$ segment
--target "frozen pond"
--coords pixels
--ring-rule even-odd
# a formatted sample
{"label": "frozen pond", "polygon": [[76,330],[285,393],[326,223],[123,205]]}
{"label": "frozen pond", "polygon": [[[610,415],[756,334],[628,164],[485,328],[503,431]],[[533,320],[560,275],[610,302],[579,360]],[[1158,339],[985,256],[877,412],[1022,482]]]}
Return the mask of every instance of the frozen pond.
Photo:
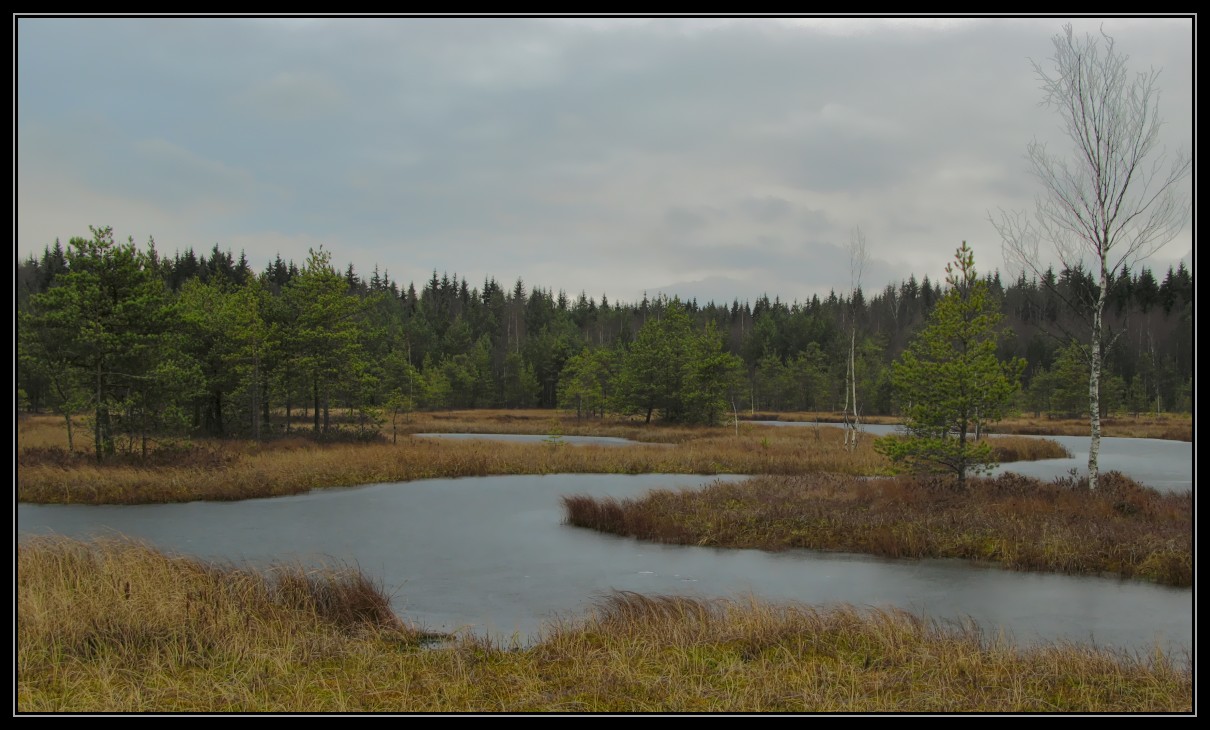
{"label": "frozen pond", "polygon": [[[1193,489],[1194,452],[1192,442],[1134,438],[1102,437],[1099,464],[1102,473],[1116,470],[1160,491],[1184,491]],[[1073,469],[1086,474],[1090,440],[1088,436],[1035,436],[1054,440],[1072,452],[1072,458],[1050,459],[1031,462],[1015,462],[1001,465],[993,473],[1011,471],[1044,479],[1066,476]],[[839,428],[839,424],[824,423],[769,421],[749,421],[760,425],[794,427],[834,427]],[[861,426],[864,432],[875,437],[895,433],[899,427],[894,425],[869,424]]]}
{"label": "frozen pond", "polygon": [[780,553],[651,544],[562,525],[561,495],[636,496],[654,488],[699,487],[714,478],[677,475],[549,475],[440,479],[315,491],[302,495],[249,501],[126,506],[17,505],[18,536],[55,533],[79,537],[118,533],[146,539],[164,549],[215,559],[353,563],[388,587],[398,614],[436,630],[465,629],[503,639],[530,640],[548,617],[579,615],[600,593],[615,589],[708,597],[753,595],[770,600],[902,607],[941,620],[973,619],[990,632],[1005,631],[1018,642],[1064,639],[1142,651],[1157,645],[1177,651],[1193,647],[1193,591],[1129,581],[1012,572],[955,561],[905,561],[797,550]]}

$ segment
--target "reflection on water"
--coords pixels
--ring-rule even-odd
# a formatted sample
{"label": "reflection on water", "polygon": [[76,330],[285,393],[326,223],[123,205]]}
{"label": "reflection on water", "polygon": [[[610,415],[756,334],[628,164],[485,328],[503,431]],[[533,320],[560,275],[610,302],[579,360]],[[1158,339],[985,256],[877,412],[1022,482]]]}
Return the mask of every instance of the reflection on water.
{"label": "reflection on water", "polygon": [[318,491],[296,496],[238,502],[124,506],[17,505],[19,535],[56,533],[79,537],[114,532],[145,538],[165,549],[206,557],[261,562],[288,560],[354,563],[393,592],[397,612],[434,630],[468,629],[500,638],[531,639],[548,617],[580,615],[600,593],[613,589],[710,597],[755,595],[763,599],[901,607],[942,620],[974,619],[990,632],[1005,631],[1020,642],[1066,639],[1140,651],[1157,645],[1175,651],[1193,646],[1192,590],[1113,580],[1011,572],[954,561],[896,561],[852,555],[794,551],[775,553],[650,544],[563,525],[560,495],[637,496],[653,488],[698,487],[712,478],[677,475],[547,475],[442,479]]}

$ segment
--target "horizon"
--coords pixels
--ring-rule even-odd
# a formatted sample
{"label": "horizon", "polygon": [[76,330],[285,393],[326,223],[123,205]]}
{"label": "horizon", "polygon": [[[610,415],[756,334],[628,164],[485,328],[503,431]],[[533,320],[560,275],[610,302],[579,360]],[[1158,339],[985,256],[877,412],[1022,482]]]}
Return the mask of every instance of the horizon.
{"label": "horizon", "polygon": [[[16,18],[14,239],[19,261],[99,225],[112,225],[118,240],[155,238],[162,253],[243,250],[254,268],[278,255],[298,262],[321,245],[367,275],[376,264],[396,281],[425,282],[431,271],[457,272],[469,280],[525,281],[528,286],[630,302],[661,293],[702,301],[757,300],[762,294],[793,302],[851,289],[847,248],[855,227],[865,232],[870,254],[861,289],[874,292],[911,274],[938,278],[961,240],[970,242],[979,267],[1015,280],[989,219],[993,211],[1029,209],[1036,187],[1025,167],[1025,147],[1034,138],[1066,151],[1057,116],[1045,109],[1030,63],[1052,53],[1051,38],[1069,21],[1078,33],[1111,33],[1134,71],[1154,66],[1160,73],[1162,144],[1168,153],[1193,150],[1193,17],[979,17],[544,18],[162,17]],[[1192,262],[1192,225],[1147,262],[1154,273]],[[108,52],[93,51],[102,27]]]}

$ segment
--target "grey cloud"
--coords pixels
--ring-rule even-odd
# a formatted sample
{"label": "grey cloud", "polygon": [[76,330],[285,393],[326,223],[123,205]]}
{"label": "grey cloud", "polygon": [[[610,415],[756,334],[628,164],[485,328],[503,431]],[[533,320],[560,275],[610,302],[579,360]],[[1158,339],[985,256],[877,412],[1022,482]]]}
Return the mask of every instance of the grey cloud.
{"label": "grey cloud", "polygon": [[694,209],[682,206],[673,206],[665,210],[664,217],[665,224],[674,231],[686,232],[699,230],[706,227],[712,220],[716,220],[722,215],[717,211],[702,207]]}
{"label": "grey cloud", "polygon": [[783,220],[792,213],[794,206],[783,198],[767,195],[758,197],[749,197],[740,201],[739,207],[755,221],[763,223],[773,223]]}
{"label": "grey cloud", "polygon": [[830,220],[826,213],[820,210],[804,209],[797,215],[798,225],[801,230],[817,234],[828,229],[832,225]]}
{"label": "grey cloud", "polygon": [[[850,225],[865,220],[878,249],[898,256],[888,274],[945,259],[962,236],[977,241],[991,200],[1012,208],[1028,202],[1031,186],[1019,158],[1031,136],[1052,134],[1053,121],[1039,108],[1028,57],[1044,58],[1060,21],[979,20],[945,32],[898,27],[845,37],[757,20],[744,22],[326,18],[322,19],[48,19],[18,24],[19,164],[60,171],[82,184],[141,205],[170,206],[178,200],[217,201],[196,238],[205,241],[271,229],[288,240],[326,239],[337,256],[378,251],[379,263],[392,271],[463,268],[463,260],[524,275],[528,267],[595,280],[534,282],[600,293],[607,270],[631,281],[706,281],[730,271],[788,286],[843,287],[848,275],[828,241],[846,241]],[[1166,69],[1180,139],[1192,138],[1191,103],[1178,97],[1190,69]],[[1172,35],[1158,35],[1159,44],[1130,51],[1138,60],[1167,59]],[[227,208],[214,191],[235,191],[246,205]],[[1118,36],[1124,48],[1151,38],[1133,29]],[[636,259],[645,261],[642,274],[624,274]],[[106,52],[97,54],[95,39],[103,26]],[[43,245],[26,240],[18,227],[18,246]]]}
{"label": "grey cloud", "polygon": [[289,121],[293,122],[310,117],[332,115],[348,109],[349,100],[338,82],[325,73],[279,71],[253,83],[240,92],[234,102],[248,110],[274,121]]}

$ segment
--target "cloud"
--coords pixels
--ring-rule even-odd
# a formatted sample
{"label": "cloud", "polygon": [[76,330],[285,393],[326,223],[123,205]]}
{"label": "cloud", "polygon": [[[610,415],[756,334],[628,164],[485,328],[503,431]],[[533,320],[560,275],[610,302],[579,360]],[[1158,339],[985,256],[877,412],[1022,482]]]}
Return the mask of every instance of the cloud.
{"label": "cloud", "polygon": [[[867,279],[937,276],[959,242],[969,240],[988,267],[997,249],[987,210],[1028,207],[1034,190],[1021,155],[1034,136],[1060,144],[1052,114],[1041,108],[1029,58],[1045,59],[1062,19],[335,18],[22,19],[17,26],[17,248],[26,253],[92,222],[154,233],[163,248],[226,246],[302,260],[315,242],[366,272],[377,263],[403,282],[437,271],[459,272],[478,284],[486,275],[628,301],[673,282],[731,282],[789,300],[848,286],[843,247],[854,224],[868,232],[873,260]],[[1136,61],[1164,66],[1165,144],[1192,142],[1192,44],[1181,22],[1114,19],[1105,23]],[[103,26],[108,53],[95,53],[95,37]],[[1191,250],[1192,234],[1183,234],[1171,250]]]}
{"label": "cloud", "polygon": [[251,113],[271,120],[296,122],[304,118],[338,114],[349,111],[349,100],[337,81],[326,73],[279,71],[266,78],[255,80],[233,97],[232,102]]}

